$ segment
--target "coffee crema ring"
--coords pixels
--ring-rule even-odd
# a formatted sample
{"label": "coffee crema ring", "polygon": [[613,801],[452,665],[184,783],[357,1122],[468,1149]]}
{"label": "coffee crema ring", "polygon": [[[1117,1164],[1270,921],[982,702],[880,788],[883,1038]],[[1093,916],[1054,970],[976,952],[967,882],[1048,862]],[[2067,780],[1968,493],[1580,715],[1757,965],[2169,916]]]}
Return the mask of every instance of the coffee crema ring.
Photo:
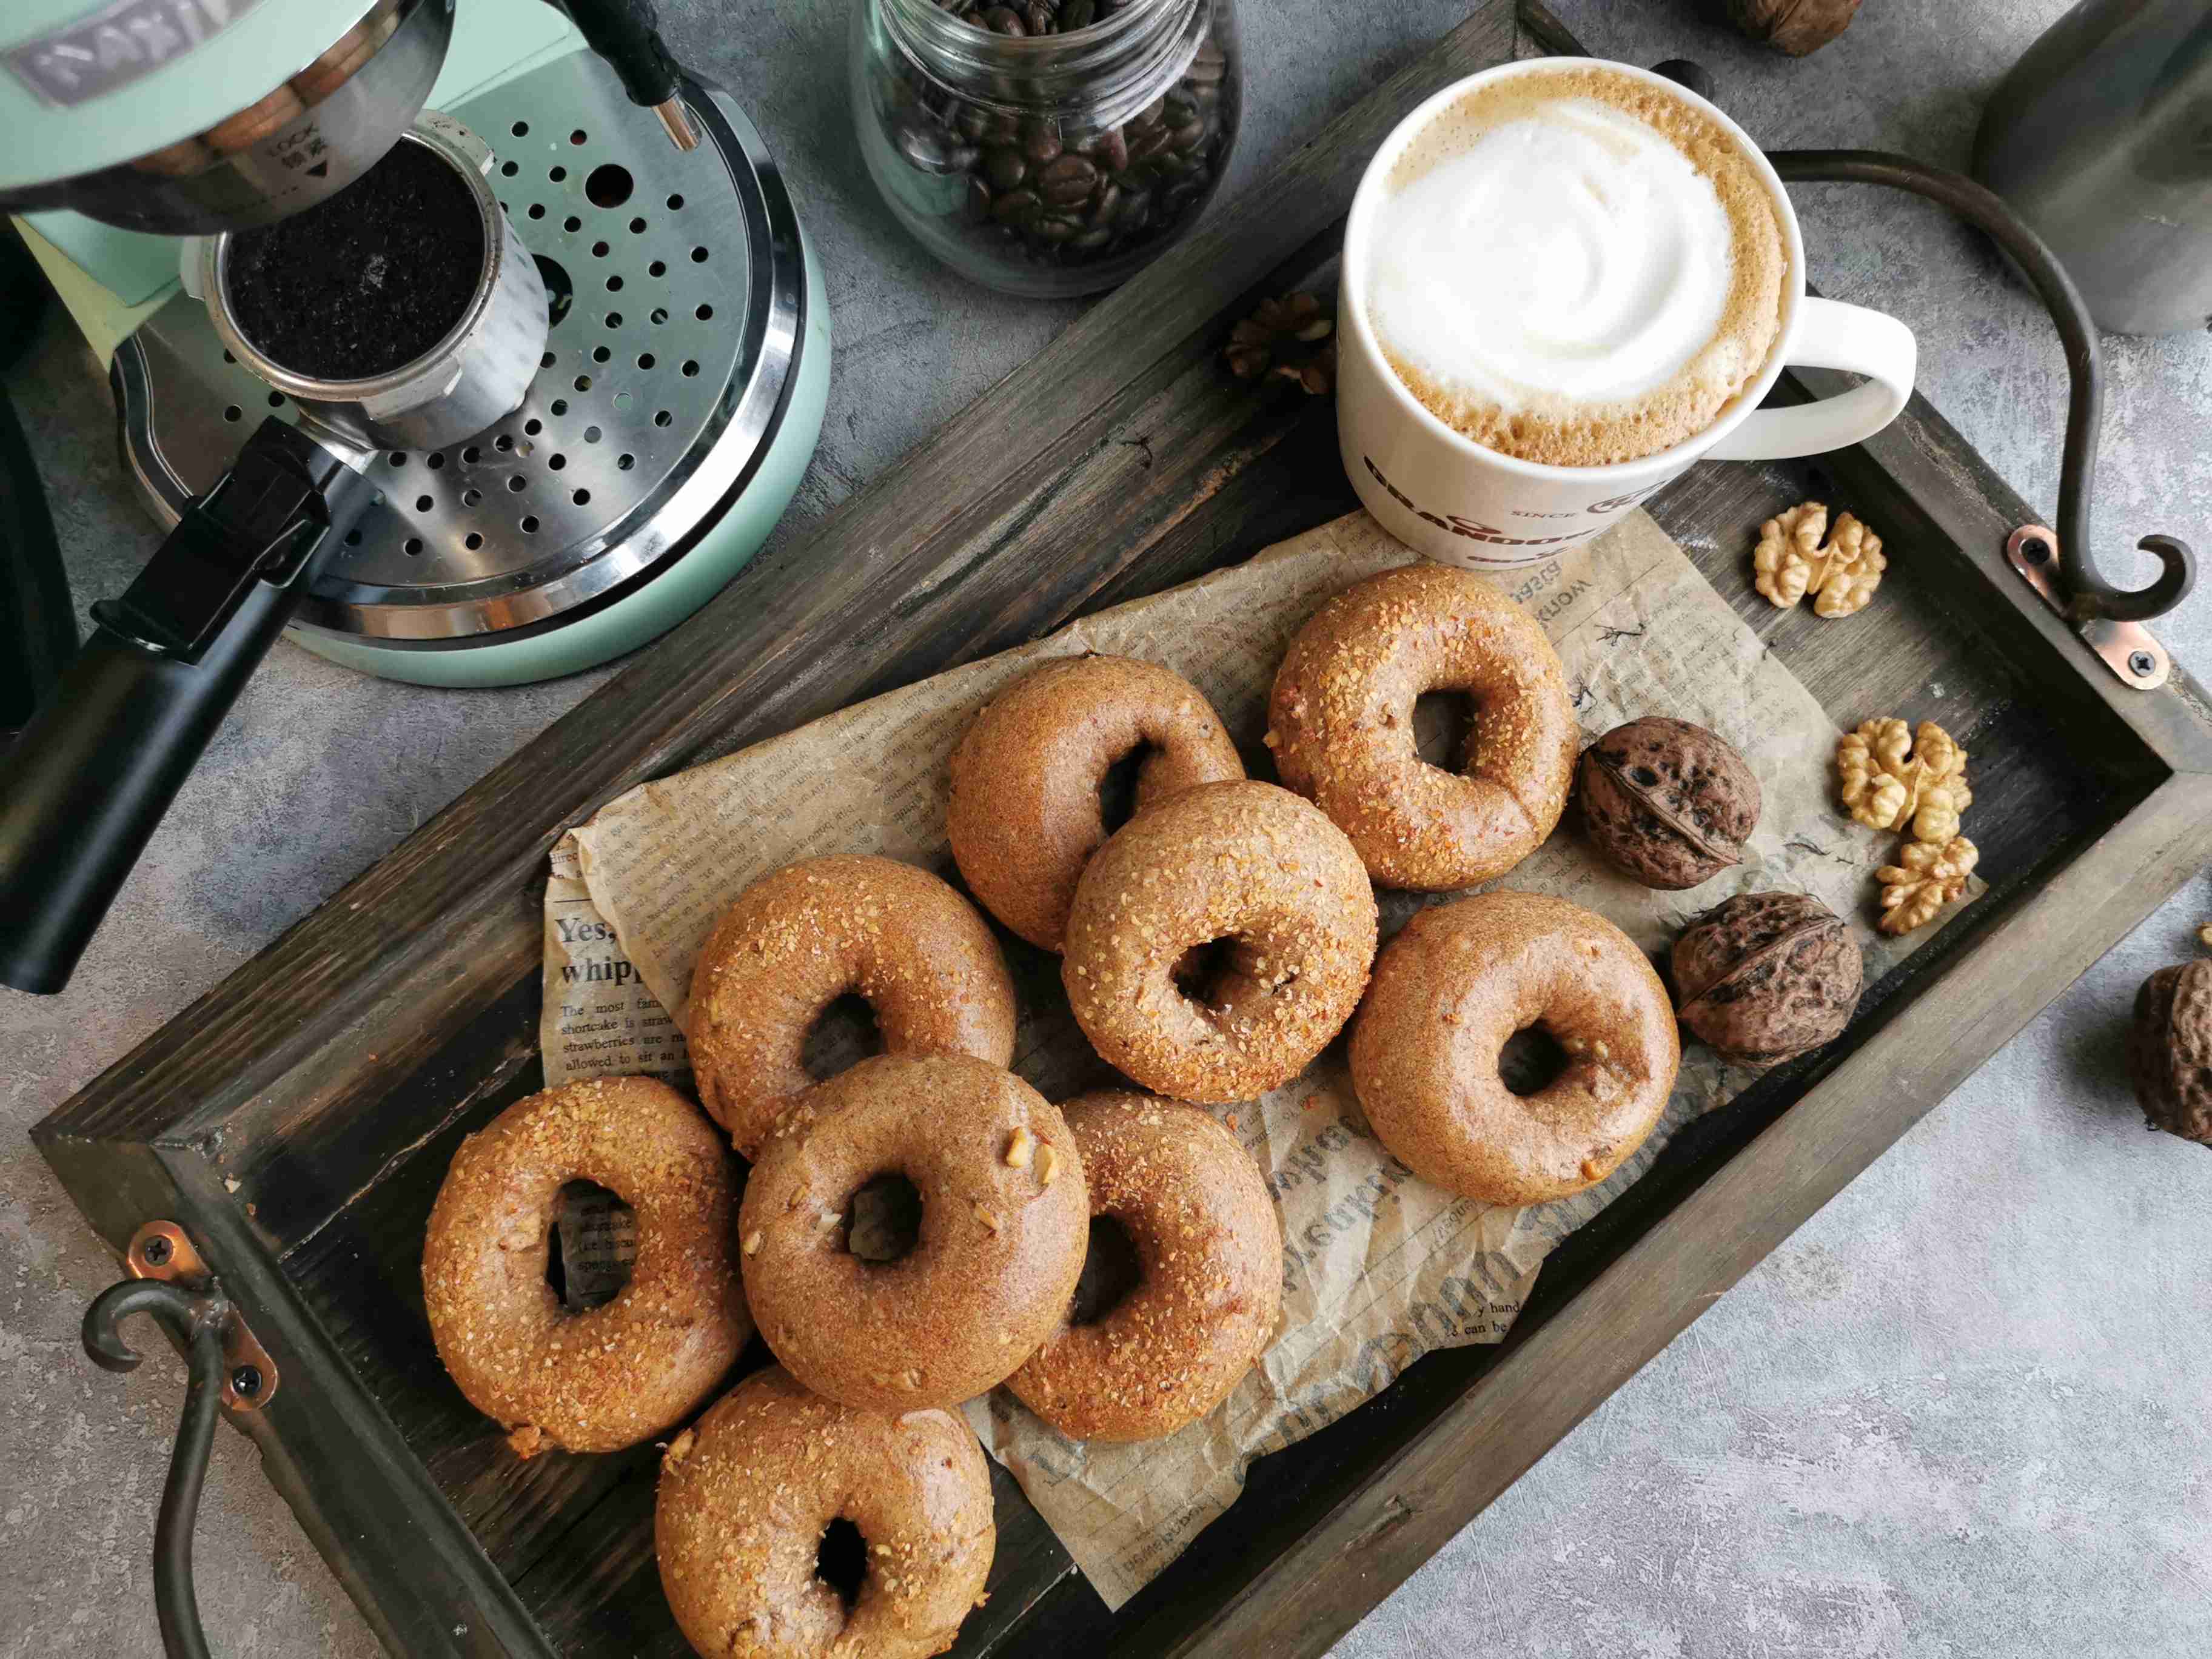
{"label": "coffee crema ring", "polygon": [[1148,1089],[1182,1099],[1216,1104],[1252,1098],[1297,1075],[1349,1020],[1366,984],[1378,929],[1375,896],[1353,844],[1312,805],[1273,785],[1248,781],[1200,785],[1144,811],[1109,838],[1083,873],[1069,921],[1061,975],[1076,1018],[1101,1057]]}
{"label": "coffee crema ring", "polygon": [[1058,952],[1082,869],[1108,836],[1099,792],[1114,765],[1139,754],[1135,790],[1137,811],[1198,784],[1244,777],[1243,763],[1218,714],[1189,682],[1165,667],[1124,657],[1088,655],[1048,663],[1024,676],[981,709],[952,757],[948,831],[955,859],[971,891],[1000,921],[1032,944]]}
{"label": "coffee crema ring", "polygon": [[720,919],[695,965],[684,1025],[702,1102],[748,1158],[753,1157],[783,1110],[816,1082],[805,1063],[805,1038],[830,1004],[850,993],[869,1002],[888,1054],[959,1053],[1004,1066],[1012,1057],[1016,1016],[1013,987],[997,941],[980,914],[947,883],[915,866],[878,856],[840,855],[801,860],[746,887]]}
{"label": "coffee crema ring", "polygon": [[[1543,843],[1560,818],[1572,780],[1580,738],[1563,668],[1547,637],[1520,607],[1472,572],[1422,562],[1383,571],[1331,598],[1301,629],[1279,670],[1272,691],[1268,742],[1285,785],[1315,802],[1350,838],[1376,882],[1401,889],[1448,891],[1503,875]],[[1413,717],[1417,698],[1435,690],[1466,693],[1477,708],[1460,774],[1427,764],[1416,751]]]}
{"label": "coffee crema ring", "polygon": [[1128,1443],[1166,1436],[1208,1414],[1229,1395],[1273,1340],[1280,1313],[1282,1236],[1274,1203],[1259,1168],[1230,1130],[1201,1109],[1135,1092],[1105,1090],[1080,1097],[1061,1109],[1082,1155],[1092,1216],[1117,1223],[1136,1257],[1138,1282],[1089,1323],[1064,1322],[1009,1380],[1010,1388],[1039,1418],[1071,1438]]}
{"label": "coffee crema ring", "polygon": [[[1420,911],[1383,951],[1350,1042],[1352,1073],[1360,1107],[1384,1146],[1423,1179],[1455,1193],[1501,1205],[1523,1205],[1564,1197],[1601,1182],[1645,1139],[1667,1104],[1680,1062],[1680,1040],[1668,994],[1656,971],[1631,939],[1605,918],[1557,896],[1501,890]],[[1512,1091],[1499,1072],[1505,1041],[1531,1025],[1541,1025],[1564,1049],[1564,1066],[1548,1084],[1525,1096]]]}
{"label": "coffee crema ring", "polygon": [[[663,1431],[693,1411],[724,1377],[753,1331],[732,1249],[738,1178],[727,1146],[710,1122],[676,1091],[648,1077],[613,1077],[551,1089],[514,1103],[460,1145],[430,1212],[422,1266],[426,1311],[436,1350],[463,1395],[479,1410],[515,1431],[514,1447],[526,1455],[546,1444],[586,1452],[616,1451]],[[611,1190],[635,1211],[638,1249],[628,1283],[609,1303],[580,1313],[565,1311],[547,1279],[551,1234],[562,1186],[580,1179]]]}
{"label": "coffee crema ring", "polygon": [[[958,1404],[1000,1383],[1051,1333],[1073,1294],[1085,1260],[1089,1210],[1080,1153],[1059,1111],[1012,1073],[964,1055],[877,1057],[861,1062],[809,1093],[778,1123],[751,1171],[740,1213],[744,1277],[761,1330],[778,1358],[806,1387],[848,1405],[890,1411]],[[918,1234],[911,1249],[893,1261],[866,1259],[849,1247],[853,1211],[862,1189],[886,1175],[904,1176],[921,1202]]]}
{"label": "coffee crema ring", "polygon": [[[768,1654],[809,1659],[924,1659],[950,1648],[966,1614],[981,1595],[996,1543],[988,1469],[975,1436],[956,1416],[930,1409],[890,1414],[853,1408],[809,1393],[783,1369],[771,1368],[748,1376],[671,1443],[661,1463],[653,1527],[660,1582],[678,1627],[700,1655]],[[823,1535],[841,1519],[860,1534],[857,1586],[849,1601],[817,1571]]]}

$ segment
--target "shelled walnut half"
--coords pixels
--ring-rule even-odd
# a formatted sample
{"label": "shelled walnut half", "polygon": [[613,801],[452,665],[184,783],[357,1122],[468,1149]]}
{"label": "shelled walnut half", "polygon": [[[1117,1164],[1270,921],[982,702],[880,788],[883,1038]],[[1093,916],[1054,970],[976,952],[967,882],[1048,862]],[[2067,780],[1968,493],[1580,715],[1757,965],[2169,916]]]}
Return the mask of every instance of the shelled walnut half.
{"label": "shelled walnut half", "polygon": [[1968,753],[1940,726],[1923,720],[1915,732],[1902,719],[1871,719],[1839,740],[1836,758],[1842,802],[1852,818],[1871,829],[1906,830],[1918,842],[1942,843],[1959,834],[1960,817],[1973,798],[1965,775]]}
{"label": "shelled walnut half", "polygon": [[1826,619],[1853,615],[1869,605],[1887,567],[1881,538],[1848,512],[1839,514],[1826,545],[1821,542],[1829,527],[1826,505],[1809,501],[1763,522],[1753,559],[1756,590],[1778,608],[1792,608],[1811,592],[1816,614]]}
{"label": "shelled walnut half", "polygon": [[1961,896],[1979,857],[1973,842],[1960,836],[1942,844],[1921,840],[1906,843],[1899,856],[1899,865],[1880,867],[1875,873],[1881,888],[1882,915],[1877,925],[1883,933],[1896,935],[1911,932],[1932,921],[1948,903]]}

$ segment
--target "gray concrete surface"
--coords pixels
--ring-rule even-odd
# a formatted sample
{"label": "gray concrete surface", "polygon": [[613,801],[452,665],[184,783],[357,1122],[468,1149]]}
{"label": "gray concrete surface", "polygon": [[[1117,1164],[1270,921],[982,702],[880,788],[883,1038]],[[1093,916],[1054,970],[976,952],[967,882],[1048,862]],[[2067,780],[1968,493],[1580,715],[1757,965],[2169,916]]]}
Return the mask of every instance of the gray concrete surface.
{"label": "gray concrete surface", "polygon": [[[2142,1130],[2119,1079],[2120,1036],[2134,986],[2212,917],[2212,884],[2197,879],[1341,1642],[1342,1659],[1399,1655],[2193,1655],[2212,1650],[2211,1156]],[[359,678],[281,646],[162,832],[67,994],[0,999],[0,1654],[155,1655],[147,1546],[181,1376],[166,1358],[126,1381],[92,1373],[76,1349],[77,1316],[114,1272],[22,1137],[27,1127],[592,688],[592,678],[506,693],[434,694]],[[793,521],[840,500],[1036,349],[1073,309],[997,300],[937,270],[878,210],[846,128],[841,86],[843,0],[663,0],[678,48],[743,97],[784,163],[828,270],[841,347],[828,430]],[[1842,41],[1802,63],[1765,56],[1707,23],[1694,0],[1562,0],[1556,8],[1595,51],[1636,63],[1690,53],[1716,70],[1723,100],[1763,143],[1884,145],[1959,164],[1985,91],[2063,0],[1869,4]],[[1891,308],[1919,332],[1929,395],[2032,501],[2053,499],[2063,370],[2047,323],[1973,240],[1917,203],[1832,186],[1801,191],[1814,277],[1830,295]],[[369,1655],[375,1645],[233,1434],[221,1435],[201,1525],[202,1601],[222,1652]],[[1457,0],[1245,0],[1254,97],[1237,173],[1247,179],[1461,16]],[[2108,343],[2114,397],[2097,521],[2107,563],[2153,529],[2212,544],[2212,483],[2202,459],[2212,394],[2212,342],[2197,337]],[[56,327],[12,381],[33,430],[82,604],[118,590],[153,541],[111,459],[106,394],[82,345]],[[2202,594],[2160,631],[2201,674],[2212,661],[2212,599]]]}

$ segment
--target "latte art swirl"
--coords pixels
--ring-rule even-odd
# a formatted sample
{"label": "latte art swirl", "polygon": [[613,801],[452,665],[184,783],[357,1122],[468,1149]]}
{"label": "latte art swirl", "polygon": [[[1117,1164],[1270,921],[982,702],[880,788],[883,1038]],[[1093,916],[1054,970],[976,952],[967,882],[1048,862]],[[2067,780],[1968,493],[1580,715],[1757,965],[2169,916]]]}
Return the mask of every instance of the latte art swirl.
{"label": "latte art swirl", "polygon": [[1584,466],[1650,454],[1702,430],[1763,368],[1778,331],[1784,262],[1777,210],[1758,175],[1726,132],[1693,106],[1638,78],[1580,65],[1495,82],[1445,112],[1409,146],[1375,219],[1365,303],[1370,321],[1395,371],[1433,412],[1480,443],[1531,459]]}

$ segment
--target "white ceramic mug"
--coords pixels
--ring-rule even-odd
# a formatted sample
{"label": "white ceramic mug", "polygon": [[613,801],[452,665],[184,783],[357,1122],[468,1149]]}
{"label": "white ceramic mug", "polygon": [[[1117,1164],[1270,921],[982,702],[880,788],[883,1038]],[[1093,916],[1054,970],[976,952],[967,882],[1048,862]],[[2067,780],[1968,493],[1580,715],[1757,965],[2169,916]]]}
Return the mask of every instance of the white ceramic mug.
{"label": "white ceramic mug", "polygon": [[[1364,505],[1391,535],[1432,559],[1479,570],[1531,565],[1601,532],[1621,514],[1702,459],[1767,460],[1825,452],[1856,443],[1888,424],[1911,393],[1917,356],[1912,333],[1893,317],[1806,295],[1801,228],[1783,184],[1754,143],[1712,105],[1650,71],[1611,64],[1608,70],[1662,85],[1712,115],[1734,138],[1778,204],[1789,267],[1778,338],[1762,373],[1705,430],[1665,450],[1631,461],[1583,468],[1536,463],[1495,452],[1460,434],[1423,406],[1393,371],[1380,351],[1364,303],[1373,228],[1395,160],[1430,120],[1480,84],[1557,67],[1540,58],[1488,70],[1441,90],[1403,119],[1370,161],[1350,212],[1340,274],[1337,416],[1343,461]],[[1861,386],[1808,404],[1767,410],[1756,408],[1786,366],[1851,370],[1869,377]]]}

